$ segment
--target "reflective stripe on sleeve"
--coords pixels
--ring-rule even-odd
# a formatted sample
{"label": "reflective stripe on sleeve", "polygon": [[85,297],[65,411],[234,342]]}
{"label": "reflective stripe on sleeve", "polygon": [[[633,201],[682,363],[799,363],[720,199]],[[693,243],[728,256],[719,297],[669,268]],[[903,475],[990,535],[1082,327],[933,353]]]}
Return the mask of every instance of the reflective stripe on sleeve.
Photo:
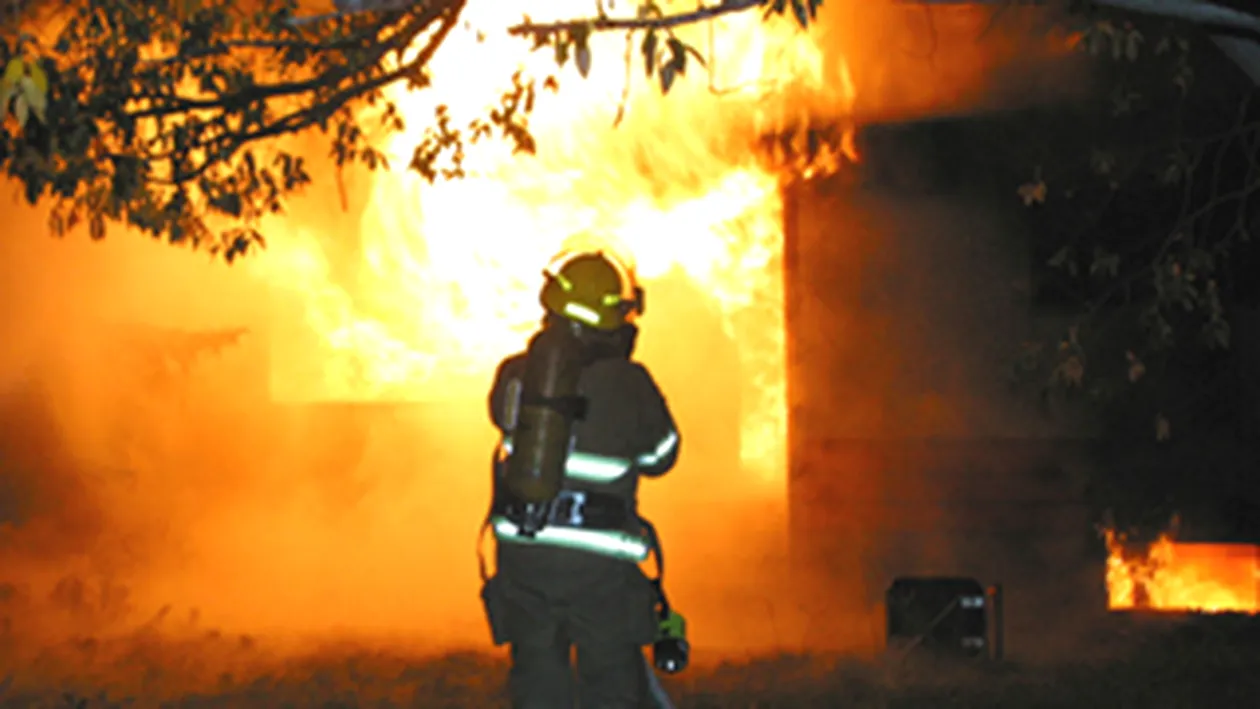
{"label": "reflective stripe on sleeve", "polygon": [[[566,477],[579,481],[601,483],[610,482],[628,473],[635,464],[643,466],[653,466],[672,453],[679,442],[679,435],[674,431],[670,431],[651,452],[638,456],[633,462],[624,458],[600,455],[578,451],[571,452],[566,462]],[[504,438],[500,444],[504,453],[508,454],[512,453],[512,441],[510,436]]]}
{"label": "reflective stripe on sleeve", "polygon": [[626,474],[631,469],[631,463],[627,459],[598,455],[575,451],[569,455],[566,464],[566,476],[572,479],[589,482],[609,482]]}
{"label": "reflective stripe on sleeve", "polygon": [[647,466],[651,466],[656,464],[673,452],[679,441],[679,437],[676,431],[671,430],[658,444],[652,452],[641,455],[635,461],[640,465]]}

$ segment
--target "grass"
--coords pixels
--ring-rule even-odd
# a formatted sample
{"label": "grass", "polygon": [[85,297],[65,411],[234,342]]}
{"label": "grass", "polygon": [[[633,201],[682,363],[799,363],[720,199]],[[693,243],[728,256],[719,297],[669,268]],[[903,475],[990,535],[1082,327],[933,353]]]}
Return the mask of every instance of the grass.
{"label": "grass", "polygon": [[[1260,637],[1255,619],[1224,616],[1175,621],[1130,619],[1099,630],[1095,637],[1110,650],[1034,665],[1011,662],[958,663],[923,657],[901,661],[864,661],[815,655],[787,655],[693,669],[666,682],[681,709],[788,709],[837,707],[894,709],[1083,708],[1192,709],[1260,706]],[[418,707],[426,709],[506,707],[501,688],[507,667],[498,655],[463,653],[436,657],[350,645],[330,646],[298,655],[283,655],[250,638],[209,635],[188,641],[144,635],[110,642],[81,641],[34,652],[11,643],[0,655],[0,708],[106,709],[111,707],[236,708],[317,707],[323,709]]]}

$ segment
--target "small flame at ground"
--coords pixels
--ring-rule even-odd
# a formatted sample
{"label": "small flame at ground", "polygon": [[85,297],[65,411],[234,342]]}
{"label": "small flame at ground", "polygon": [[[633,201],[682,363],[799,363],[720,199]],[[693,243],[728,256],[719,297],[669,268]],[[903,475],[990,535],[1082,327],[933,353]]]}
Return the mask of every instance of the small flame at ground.
{"label": "small flame at ground", "polygon": [[1187,543],[1175,542],[1166,534],[1159,537],[1144,554],[1136,556],[1126,552],[1124,536],[1107,529],[1105,539],[1109,553],[1106,575],[1109,608],[1113,610],[1140,609],[1213,613],[1238,613],[1255,614],[1260,612],[1260,545]]}

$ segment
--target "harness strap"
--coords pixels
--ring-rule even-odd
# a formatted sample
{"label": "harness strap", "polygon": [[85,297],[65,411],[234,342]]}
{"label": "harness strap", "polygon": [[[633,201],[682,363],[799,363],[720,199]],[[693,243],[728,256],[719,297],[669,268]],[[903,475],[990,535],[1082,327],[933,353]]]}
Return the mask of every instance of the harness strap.
{"label": "harness strap", "polygon": [[545,526],[568,527],[603,531],[624,530],[628,522],[635,519],[630,502],[622,497],[604,493],[566,489],[562,489],[554,499],[543,505],[534,507],[520,503],[504,491],[492,502],[491,511],[494,516],[502,516],[518,524],[523,524],[525,519],[534,519]]}
{"label": "harness strap", "polygon": [[[487,532],[491,529],[495,503],[494,495],[491,495],[491,499],[485,516],[477,534],[475,545],[480,576],[483,583],[488,582],[490,577],[488,573],[484,550],[484,540]],[[497,479],[499,467],[503,463],[505,458],[503,449],[501,445],[496,447],[492,455],[491,468],[491,480],[492,488],[497,489]]]}
{"label": "harness strap", "polygon": [[655,557],[656,575],[650,580],[660,600],[662,613],[667,616],[670,612],[670,606],[664,590],[663,582],[665,570],[665,564],[663,554],[663,547],[660,541],[659,536],[653,524],[641,515],[638,520],[647,533],[650,553]]}
{"label": "harness strap", "polygon": [[581,395],[571,396],[549,397],[527,391],[521,395],[519,405],[524,406],[536,406],[550,409],[573,421],[580,421],[585,419],[589,404],[587,398]]}
{"label": "harness strap", "polygon": [[489,510],[486,510],[485,519],[481,521],[481,527],[476,534],[476,568],[481,575],[481,584],[490,581],[490,575],[485,569],[485,535],[486,531],[490,531],[490,520],[494,515],[494,505],[491,505]]}

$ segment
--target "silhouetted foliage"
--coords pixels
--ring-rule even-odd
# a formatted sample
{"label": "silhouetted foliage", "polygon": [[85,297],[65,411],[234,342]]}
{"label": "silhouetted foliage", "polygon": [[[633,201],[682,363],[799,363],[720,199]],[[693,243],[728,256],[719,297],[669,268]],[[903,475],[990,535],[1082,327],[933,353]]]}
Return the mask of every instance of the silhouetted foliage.
{"label": "silhouetted foliage", "polygon": [[1041,378],[1044,393],[1072,391],[1101,403],[1128,402],[1127,415],[1141,415],[1142,437],[1164,440],[1187,431],[1193,421],[1202,429],[1227,425],[1235,413],[1216,410],[1227,398],[1207,396],[1227,383],[1207,375],[1230,373],[1233,316],[1240,307],[1255,306],[1257,258],[1252,236],[1260,224],[1260,106],[1255,105],[1255,86],[1202,34],[1188,26],[1099,11],[1076,16],[1079,50],[1088,54],[1096,101],[1033,115],[1013,136],[1031,174],[1017,194],[1027,207],[1034,262],[1032,292],[1038,312],[1059,314],[1069,325],[1051,341],[1030,343],[1017,374]]}
{"label": "silhouetted foliage", "polygon": [[[418,91],[430,85],[429,62],[459,21],[467,0],[365,0],[337,2],[338,12],[303,16],[298,0],[69,0],[64,3],[16,3],[0,37],[0,108],[0,167],[21,182],[28,202],[52,204],[51,229],[58,235],[86,222],[93,238],[102,238],[108,222],[123,223],[157,238],[203,246],[231,260],[263,240],[256,226],[260,216],[281,211],[286,197],[312,180],[302,156],[278,147],[277,139],[316,130],[329,137],[335,165],[361,164],[371,169],[389,166],[380,142],[404,128],[404,118],[383,91],[396,83]],[[551,24],[522,23],[510,31],[541,48],[553,48],[560,66],[572,55],[584,77],[591,61],[587,39],[593,31],[623,31],[644,36],[642,58],[667,91],[694,52],[674,38],[670,28],[727,13],[765,8],[766,15],[792,13],[803,26],[813,19],[821,0],[728,0],[673,16],[647,1],[628,19],[610,18],[600,4],[598,16]],[[509,140],[519,152],[535,149],[526,123],[539,87],[504,67],[505,91],[501,103],[467,126],[455,126],[440,106],[408,166],[430,180],[459,177],[463,143],[492,138]]]}

